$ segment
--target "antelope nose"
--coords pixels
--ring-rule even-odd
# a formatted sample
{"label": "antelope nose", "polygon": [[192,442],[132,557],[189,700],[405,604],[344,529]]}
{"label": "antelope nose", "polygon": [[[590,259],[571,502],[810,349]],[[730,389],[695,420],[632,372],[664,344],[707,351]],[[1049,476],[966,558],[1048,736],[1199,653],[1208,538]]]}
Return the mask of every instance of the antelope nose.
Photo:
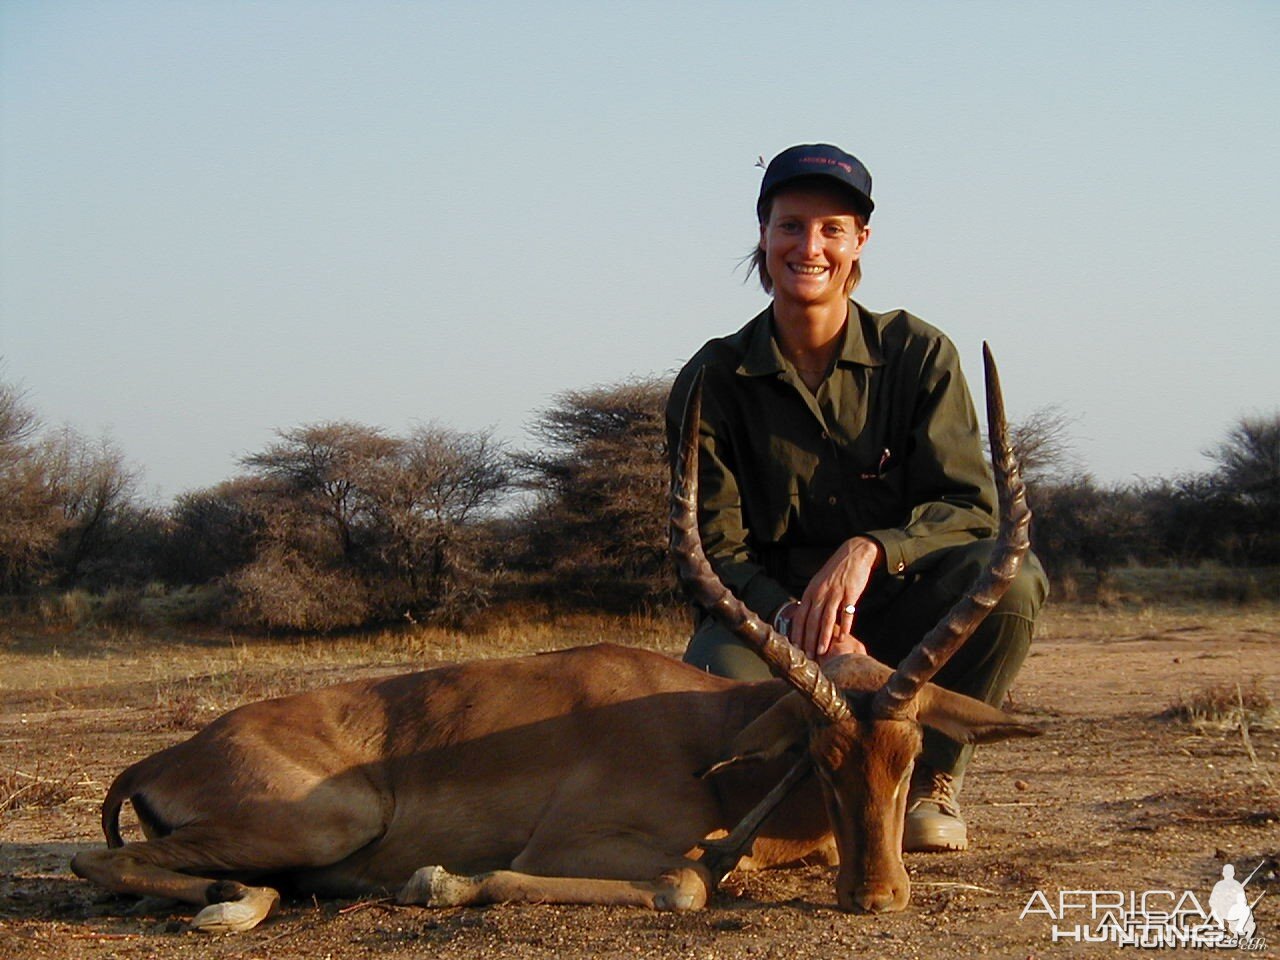
{"label": "antelope nose", "polygon": [[842,908],[849,911],[876,914],[901,911],[905,908],[909,899],[909,888],[891,883],[870,883],[857,886],[840,897]]}
{"label": "antelope nose", "polygon": [[857,908],[864,912],[875,914],[889,912],[902,908],[896,905],[896,898],[893,891],[887,887],[870,887],[858,891],[854,898]]}

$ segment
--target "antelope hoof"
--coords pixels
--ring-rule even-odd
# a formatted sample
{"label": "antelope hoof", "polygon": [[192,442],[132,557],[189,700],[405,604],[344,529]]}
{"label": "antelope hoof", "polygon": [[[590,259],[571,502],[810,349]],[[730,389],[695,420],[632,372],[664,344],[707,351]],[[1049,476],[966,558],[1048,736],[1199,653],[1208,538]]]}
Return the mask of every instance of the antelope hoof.
{"label": "antelope hoof", "polygon": [[397,895],[397,902],[403,905],[415,905],[441,907],[462,906],[469,902],[470,884],[467,879],[451,874],[441,866],[427,866],[417,870]]}
{"label": "antelope hoof", "polygon": [[189,929],[205,933],[218,934],[245,932],[255,927],[271,914],[279,903],[279,894],[274,889],[263,887],[246,888],[241,898],[212,904],[202,909],[190,922]]}
{"label": "antelope hoof", "polygon": [[679,912],[697,910],[701,905],[692,893],[676,890],[672,891],[665,891],[657,895],[654,900],[654,909],[661,911],[674,911]]}
{"label": "antelope hoof", "polygon": [[705,906],[709,890],[707,880],[694,869],[682,869],[663,876],[660,881],[662,887],[653,898],[653,907],[658,910],[683,912],[701,909]]}

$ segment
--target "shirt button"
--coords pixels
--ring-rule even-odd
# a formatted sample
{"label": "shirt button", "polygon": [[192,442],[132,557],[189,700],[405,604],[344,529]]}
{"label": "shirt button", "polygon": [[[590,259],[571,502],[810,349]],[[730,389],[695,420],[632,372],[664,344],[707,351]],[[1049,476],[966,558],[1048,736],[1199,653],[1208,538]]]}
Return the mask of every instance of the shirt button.
{"label": "shirt button", "polygon": [[823,441],[829,441],[830,437],[829,433],[825,431],[822,431],[820,436]]}
{"label": "shirt button", "polygon": [[828,499],[829,505],[833,506],[837,505],[838,501],[838,496],[832,494]]}
{"label": "shirt button", "polygon": [[903,571],[905,566],[904,562],[899,562],[896,566],[895,572],[899,573]]}

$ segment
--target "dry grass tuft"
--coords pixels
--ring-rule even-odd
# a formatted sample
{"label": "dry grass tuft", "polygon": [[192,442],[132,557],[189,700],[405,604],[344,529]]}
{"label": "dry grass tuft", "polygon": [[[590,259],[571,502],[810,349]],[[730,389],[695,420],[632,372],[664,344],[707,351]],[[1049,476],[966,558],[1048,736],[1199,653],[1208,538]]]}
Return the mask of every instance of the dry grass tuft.
{"label": "dry grass tuft", "polygon": [[0,772],[0,815],[24,808],[46,808],[60,806],[85,794],[86,790],[97,789],[98,785],[81,772],[71,773],[55,776],[46,776],[38,762],[30,773],[13,766]]}
{"label": "dry grass tuft", "polygon": [[41,596],[35,599],[33,606],[33,613],[38,620],[48,626],[67,628],[77,628],[92,622],[93,598],[87,591],[78,589],[60,593]]}
{"label": "dry grass tuft", "polygon": [[1252,726],[1265,728],[1280,725],[1280,712],[1267,692],[1255,680],[1247,684],[1225,683],[1206,686],[1188,695],[1182,695],[1160,715],[1165,718],[1182,721],[1197,726],[1209,726],[1231,728]]}
{"label": "dry grass tuft", "polygon": [[1207,685],[1186,698],[1182,696],[1160,716],[1190,723],[1199,729],[1238,730],[1243,747],[1255,776],[1271,795],[1273,803],[1264,813],[1271,821],[1280,816],[1280,810],[1273,801],[1280,799],[1280,790],[1267,767],[1261,763],[1254,747],[1250,729],[1280,729],[1280,710],[1255,678],[1246,686],[1238,682]]}

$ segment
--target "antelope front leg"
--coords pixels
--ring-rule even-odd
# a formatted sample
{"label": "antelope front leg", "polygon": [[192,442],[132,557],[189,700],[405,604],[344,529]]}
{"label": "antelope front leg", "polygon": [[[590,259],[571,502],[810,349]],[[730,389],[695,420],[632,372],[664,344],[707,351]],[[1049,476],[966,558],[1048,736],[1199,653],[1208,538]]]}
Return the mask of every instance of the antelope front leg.
{"label": "antelope front leg", "polygon": [[734,828],[727,836],[714,840],[704,840],[698,845],[705,851],[700,862],[707,868],[713,887],[719,885],[749,851],[759,830],[765,821],[800,783],[814,771],[810,756],[806,755],[788,771],[784,777]]}
{"label": "antelope front leg", "polygon": [[468,906],[507,902],[620,905],[638,906],[661,910],[696,910],[705,905],[711,885],[705,870],[691,863],[664,874],[655,881],[640,881],[540,876],[509,870],[496,871],[470,876],[457,876],[438,866],[425,867],[416,871],[397,896],[398,903],[445,907]]}

